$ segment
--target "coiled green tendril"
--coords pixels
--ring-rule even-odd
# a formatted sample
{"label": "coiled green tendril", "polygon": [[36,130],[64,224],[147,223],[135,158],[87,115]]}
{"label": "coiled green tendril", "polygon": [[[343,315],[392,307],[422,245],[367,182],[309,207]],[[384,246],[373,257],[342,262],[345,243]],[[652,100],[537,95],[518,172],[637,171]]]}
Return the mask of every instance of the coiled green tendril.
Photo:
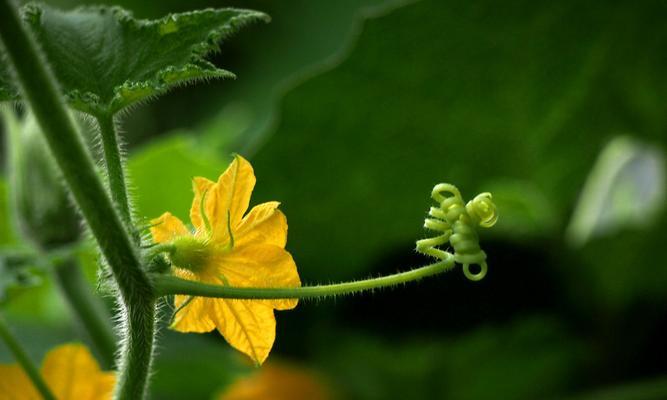
{"label": "coiled green tendril", "polygon": [[[446,261],[452,258],[456,262],[463,265],[464,276],[473,281],[478,281],[484,278],[488,269],[485,252],[480,248],[476,226],[488,228],[494,225],[498,218],[496,207],[492,200],[491,194],[487,192],[479,194],[472,200],[465,204],[458,189],[454,185],[441,183],[434,187],[431,197],[438,203],[439,207],[431,207],[429,211],[429,217],[425,219],[424,225],[426,229],[441,233],[440,235],[416,241],[416,250],[420,253]],[[453,248],[453,254],[438,247],[447,243]],[[481,268],[477,273],[470,272],[470,266],[474,264]]]}

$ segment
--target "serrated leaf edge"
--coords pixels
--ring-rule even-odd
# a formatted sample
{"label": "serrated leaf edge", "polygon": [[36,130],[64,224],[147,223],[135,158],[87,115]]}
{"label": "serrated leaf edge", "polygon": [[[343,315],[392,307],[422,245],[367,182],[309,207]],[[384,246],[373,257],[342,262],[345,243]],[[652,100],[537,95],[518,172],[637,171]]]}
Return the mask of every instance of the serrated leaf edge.
{"label": "serrated leaf edge", "polygon": [[[114,87],[114,97],[110,100],[109,104],[101,105],[98,95],[88,92],[82,93],[77,90],[68,91],[65,96],[69,104],[74,108],[86,113],[97,115],[110,113],[114,114],[135,103],[148,100],[166,92],[173,88],[209,79],[224,79],[235,78],[234,74],[229,71],[216,67],[205,59],[205,57],[220,50],[219,44],[225,39],[230,37],[246,26],[259,21],[270,23],[270,17],[266,14],[258,11],[236,8],[222,8],[218,9],[210,8],[180,13],[171,13],[157,20],[138,19],[129,11],[117,6],[86,5],[72,8],[69,12],[85,12],[110,13],[117,19],[119,23],[131,25],[130,29],[155,29],[155,26],[164,26],[181,21],[188,21],[208,13],[235,12],[239,13],[218,28],[211,30],[205,40],[191,47],[191,62],[180,68],[169,66],[160,70],[155,74],[155,78],[143,81],[125,81],[122,85]],[[21,8],[22,17],[27,24],[34,27],[40,24],[45,5],[33,2],[25,5]],[[182,71],[193,70],[201,71],[201,75],[169,82],[164,80],[165,74]],[[134,91],[139,88],[152,89],[153,93],[148,93],[126,101],[120,93],[124,90]],[[4,93],[0,90],[0,101]]]}

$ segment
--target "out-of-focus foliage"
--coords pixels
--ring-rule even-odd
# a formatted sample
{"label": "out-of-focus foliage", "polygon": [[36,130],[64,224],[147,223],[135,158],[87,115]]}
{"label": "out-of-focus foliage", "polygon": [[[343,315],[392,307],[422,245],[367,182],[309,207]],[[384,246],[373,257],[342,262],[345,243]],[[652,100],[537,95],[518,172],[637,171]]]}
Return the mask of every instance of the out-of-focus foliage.
{"label": "out-of-focus foliage", "polygon": [[214,155],[209,151],[196,147],[193,138],[189,138],[182,134],[174,134],[167,138],[154,143],[149,147],[133,153],[128,165],[129,169],[129,176],[133,187],[137,188],[136,199],[137,214],[144,218],[155,218],[168,210],[180,219],[185,220],[190,218],[188,213],[192,199],[192,188],[191,181],[193,177],[200,176],[214,179],[226,168],[225,158]]}
{"label": "out-of-focus foliage", "polygon": [[0,177],[0,245],[4,245],[10,243],[14,241],[14,236],[13,231],[11,225],[11,220],[9,214],[9,209],[7,191],[6,180]]}
{"label": "out-of-focus foliage", "polygon": [[57,168],[35,119],[30,113],[19,121],[13,113],[7,112],[2,114],[6,124],[9,158],[8,172],[12,189],[11,198],[12,211],[15,215],[16,225],[24,241],[43,249],[49,249],[76,243],[80,238],[80,223],[79,218],[69,198]]}
{"label": "out-of-focus foliage", "polygon": [[[86,346],[76,343],[69,343],[57,347],[51,350],[45,355],[40,372],[43,377],[45,383],[53,394],[60,400],[92,400],[100,398],[107,398],[111,396],[116,378],[115,373],[101,370],[96,360]],[[0,365],[0,391],[10,394],[16,399],[37,399],[42,397],[21,367],[17,364],[14,365]]]}
{"label": "out-of-focus foliage", "polygon": [[356,335],[352,333],[343,334],[335,346],[321,349],[327,361],[327,371],[336,379],[345,399],[420,399],[435,398],[439,399],[476,400],[504,398],[513,399],[541,399],[577,381],[582,369],[572,365],[581,365],[586,356],[580,342],[559,323],[546,318],[532,318],[497,327],[485,327],[465,336],[444,340],[431,337],[410,337],[399,345],[378,337]]}
{"label": "out-of-focus foliage", "polygon": [[283,400],[332,400],[331,389],[326,386],[321,377],[308,369],[280,362],[270,362],[261,369],[246,377],[236,381],[221,393],[217,400],[255,400],[260,399]]}
{"label": "out-of-focus foliage", "polygon": [[212,399],[214,394],[222,387],[226,387],[239,378],[251,372],[253,368],[242,355],[225,345],[223,340],[214,340],[219,338],[190,335],[166,331],[161,338],[161,348],[157,356],[155,370],[158,371],[152,387],[153,398],[169,400],[192,399]]}
{"label": "out-of-focus foliage", "polygon": [[32,287],[37,286],[42,283],[42,278],[38,275],[39,269],[36,265],[35,260],[30,254],[14,250],[0,249],[0,306],[8,302],[17,295]]}
{"label": "out-of-focus foliage", "polygon": [[641,143],[624,136],[620,136],[612,140],[601,153],[586,182],[567,231],[569,241],[572,245],[580,246],[595,237],[615,232],[625,227],[641,227],[652,223],[658,212],[662,211],[665,205],[665,162],[662,152],[655,147]]}

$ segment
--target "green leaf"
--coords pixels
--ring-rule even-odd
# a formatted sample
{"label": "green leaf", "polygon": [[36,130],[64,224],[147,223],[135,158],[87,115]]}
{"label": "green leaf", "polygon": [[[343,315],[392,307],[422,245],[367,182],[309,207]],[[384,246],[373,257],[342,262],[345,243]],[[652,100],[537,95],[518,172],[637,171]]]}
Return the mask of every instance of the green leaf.
{"label": "green leaf", "polygon": [[[269,19],[265,14],[256,11],[236,9],[209,9],[170,15],[158,20],[137,20],[129,12],[117,7],[85,7],[64,11],[43,5],[29,4],[23,10],[25,22],[31,27],[64,91],[69,103],[76,109],[96,115],[103,113],[115,113],[126,107],[159,95],[176,86],[204,79],[234,77],[232,73],[216,67],[204,58],[209,54],[219,50],[218,44],[251,22]],[[7,75],[0,72],[0,94],[6,99],[16,95],[15,89],[7,85]]]}

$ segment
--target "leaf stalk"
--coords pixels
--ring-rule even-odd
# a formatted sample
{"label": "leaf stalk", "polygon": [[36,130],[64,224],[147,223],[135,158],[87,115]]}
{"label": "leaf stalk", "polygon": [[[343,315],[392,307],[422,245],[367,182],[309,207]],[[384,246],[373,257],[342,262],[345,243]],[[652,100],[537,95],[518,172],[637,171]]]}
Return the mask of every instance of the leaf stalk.
{"label": "leaf stalk", "polygon": [[113,115],[105,113],[97,113],[95,117],[99,127],[102,144],[107,177],[108,179],[109,191],[114,204],[119,212],[121,218],[128,229],[132,226],[131,206],[129,200],[121,150],[119,143],[116,126]]}
{"label": "leaf stalk", "polygon": [[235,287],[207,284],[183,279],[169,275],[155,274],[151,275],[155,291],[158,296],[173,295],[184,295],[233,299],[299,299],[320,298],[332,296],[359,293],[381,288],[394,286],[442,273],[451,270],[455,265],[453,257],[442,261],[408,271],[381,277],[333,284],[282,288]]}
{"label": "leaf stalk", "polygon": [[32,361],[18,341],[10,330],[2,316],[0,316],[0,336],[18,363],[23,369],[26,374],[42,397],[46,400],[56,400],[55,396],[52,393],[43,379],[37,367]]}
{"label": "leaf stalk", "polygon": [[107,367],[112,367],[114,363],[114,356],[116,349],[116,339],[109,317],[100,300],[93,293],[81,270],[81,266],[71,255],[63,259],[54,262],[54,269],[55,281],[70,307],[84,327]]}

